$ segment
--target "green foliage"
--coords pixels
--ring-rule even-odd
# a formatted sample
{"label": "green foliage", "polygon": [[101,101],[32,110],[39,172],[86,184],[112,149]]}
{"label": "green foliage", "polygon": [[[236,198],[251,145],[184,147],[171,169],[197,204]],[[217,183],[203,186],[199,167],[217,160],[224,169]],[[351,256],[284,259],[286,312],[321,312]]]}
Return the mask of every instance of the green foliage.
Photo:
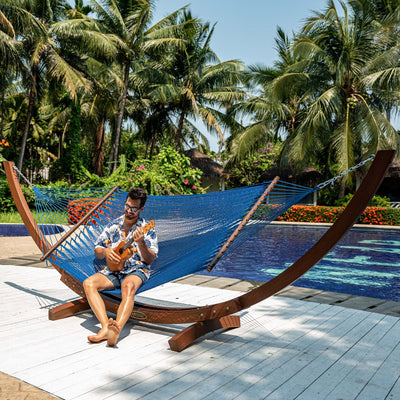
{"label": "green foliage", "polygon": [[[12,197],[10,189],[7,181],[4,174],[0,179],[0,196],[1,212],[9,212],[16,211],[16,206]],[[33,207],[34,203],[34,196],[33,191],[31,188],[21,185],[21,188],[29,207]]]}
{"label": "green foliage", "polygon": [[338,206],[343,207],[347,206],[347,205],[351,200],[353,198],[353,194],[350,193],[340,198],[336,199],[333,203],[334,206]]}
{"label": "green foliage", "polygon": [[190,159],[179,153],[171,147],[166,147],[159,152],[152,160],[144,159],[138,159],[131,163],[128,163],[124,155],[120,156],[120,165],[109,177],[103,178],[91,173],[82,167],[79,177],[81,185],[88,186],[108,187],[119,185],[123,190],[127,190],[133,187],[143,187],[150,195],[177,195],[203,193],[204,189],[200,187],[201,171],[190,167]]}
{"label": "green foliage", "polygon": [[276,164],[278,155],[280,150],[280,145],[269,143],[263,148],[250,154],[239,162],[232,166],[227,167],[229,173],[234,177],[229,179],[228,186],[231,187],[236,187],[245,186],[257,183],[259,183],[262,174],[271,167]]}
{"label": "green foliage", "polygon": [[389,205],[390,198],[386,196],[381,196],[375,195],[372,199],[369,204],[372,207],[385,207],[390,208],[390,203]]}
{"label": "green foliage", "polygon": [[81,113],[80,106],[72,102],[71,105],[71,116],[67,139],[66,140],[66,147],[64,153],[54,164],[51,170],[53,177],[55,173],[58,178],[67,178],[73,181],[75,181],[81,169],[82,163],[81,144],[80,146],[81,134]]}
{"label": "green foliage", "polygon": [[339,197],[339,185],[334,185],[334,187],[326,187],[318,193],[318,205],[325,206],[329,206],[334,205],[337,200]]}
{"label": "green foliage", "polygon": [[0,215],[0,223],[21,223],[23,222],[21,217],[19,213],[15,211],[10,211],[8,212],[1,212]]}
{"label": "green foliage", "polygon": [[[369,206],[374,207],[386,207],[390,208],[390,204],[389,203],[390,199],[389,198],[385,196],[383,197],[375,195],[371,200],[369,203]],[[347,206],[349,202],[350,202],[354,195],[349,193],[343,197],[336,200],[333,205],[336,206],[343,206],[343,207]]]}

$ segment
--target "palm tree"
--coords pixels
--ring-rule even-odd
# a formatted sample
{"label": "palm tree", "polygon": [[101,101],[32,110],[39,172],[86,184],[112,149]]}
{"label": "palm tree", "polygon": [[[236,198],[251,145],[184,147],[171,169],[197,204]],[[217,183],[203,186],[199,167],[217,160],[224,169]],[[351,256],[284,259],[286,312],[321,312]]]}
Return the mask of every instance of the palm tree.
{"label": "palm tree", "polygon": [[[340,3],[342,8],[339,13],[333,0],[329,0],[326,9],[322,12],[314,12],[312,17],[308,19],[302,31],[287,46],[292,57],[282,57],[277,76],[266,85],[263,94],[263,100],[270,102],[261,109],[265,113],[264,118],[256,122],[262,122],[272,136],[272,127],[276,128],[278,123],[281,130],[281,136],[286,139],[281,156],[282,160],[287,160],[300,168],[311,161],[322,160],[322,164],[327,164],[327,155],[329,155],[328,164],[336,164],[339,172],[345,171],[368,155],[386,147],[400,149],[399,136],[388,118],[386,110],[395,108],[399,84],[399,42],[394,35],[387,41],[388,36],[383,35],[383,25],[376,22],[377,15],[366,0],[348,1],[348,8],[344,3]],[[345,177],[340,193],[344,193],[345,183],[349,176]],[[388,12],[393,21],[396,17]],[[256,108],[257,103],[251,105]]]}
{"label": "palm tree", "polygon": [[0,89],[0,138],[3,138],[3,131],[5,123],[5,98],[7,89],[13,86],[13,82],[22,66],[20,63],[19,52],[21,48],[21,43],[16,39],[16,35],[14,27],[11,21],[5,15],[12,11],[13,7],[11,2],[6,1],[0,4],[0,82],[2,82]]}
{"label": "palm tree", "polygon": [[119,109],[116,121],[114,142],[110,157],[110,171],[116,168],[116,164],[118,159],[122,125],[124,116],[129,89],[129,76],[134,63],[145,58],[145,52],[155,48],[162,48],[181,45],[181,41],[175,37],[175,32],[177,27],[171,25],[170,21],[174,20],[176,14],[180,12],[179,10],[163,19],[154,25],[150,27],[153,5],[153,1],[147,0],[101,0],[103,1],[92,0],[91,3],[93,9],[97,15],[97,20],[101,26],[103,32],[114,36],[115,40],[115,45],[118,52],[117,60],[120,67],[123,85],[121,95],[119,101]]}
{"label": "palm tree", "polygon": [[169,75],[173,77],[172,81],[167,83],[171,96],[171,109],[177,117],[174,129],[174,145],[176,149],[182,148],[184,141],[198,144],[197,136],[201,135],[192,122],[199,119],[203,121],[209,131],[217,134],[222,142],[224,141],[223,131],[224,127],[228,127],[232,121],[227,117],[226,112],[235,102],[243,98],[244,93],[240,86],[241,71],[243,67],[242,63],[236,60],[232,60],[221,62],[211,48],[210,44],[215,27],[193,18],[190,12],[185,11],[180,22],[186,27],[181,33],[185,46],[171,54],[170,58]]}
{"label": "palm tree", "polygon": [[329,0],[325,13],[316,13],[306,24],[295,46],[295,52],[303,62],[288,69],[283,79],[287,84],[291,78],[291,73],[299,72],[299,76],[306,84],[310,99],[310,103],[304,111],[304,117],[293,138],[288,144],[287,149],[290,158],[299,162],[305,161],[325,147],[330,148],[338,165],[339,172],[343,172],[362,159],[364,155],[374,153],[380,148],[390,147],[399,149],[400,143],[395,129],[385,115],[383,104],[388,101],[388,89],[399,90],[399,52],[397,45],[388,47],[388,42],[381,39],[373,17],[366,1],[349,2],[349,9],[342,3],[343,18],[339,13],[333,0]]}
{"label": "palm tree", "polygon": [[233,165],[240,162],[244,157],[260,148],[264,147],[269,141],[275,142],[281,140],[282,136],[291,137],[301,120],[302,110],[307,102],[307,94],[299,89],[299,83],[296,74],[291,74],[292,80],[290,84],[287,83],[288,77],[285,78],[286,82],[281,82],[287,68],[299,62],[293,53],[293,42],[279,26],[275,43],[275,47],[278,53],[278,60],[274,62],[273,68],[262,65],[250,65],[244,73],[244,81],[249,92],[244,101],[238,103],[229,111],[238,119],[247,118],[246,126],[234,130],[229,139],[230,158],[227,165]]}
{"label": "palm tree", "polygon": [[29,92],[27,102],[27,116],[24,128],[17,168],[22,169],[23,160],[30,127],[35,105],[43,92],[47,84],[53,80],[59,82],[69,90],[72,98],[76,98],[77,90],[89,88],[89,83],[80,72],[70,66],[60,55],[60,50],[55,39],[51,34],[51,25],[65,15],[66,2],[62,0],[47,2],[36,0],[28,2],[21,0],[10,1],[4,0],[7,4],[4,13],[15,29],[16,35],[21,42],[22,48],[19,56],[24,65],[23,76]]}

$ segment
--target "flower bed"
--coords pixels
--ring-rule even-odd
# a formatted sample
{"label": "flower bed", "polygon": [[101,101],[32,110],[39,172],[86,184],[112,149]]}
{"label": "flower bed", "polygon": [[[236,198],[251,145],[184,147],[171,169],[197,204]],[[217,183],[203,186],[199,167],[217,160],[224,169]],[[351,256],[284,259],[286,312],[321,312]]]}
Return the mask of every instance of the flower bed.
{"label": "flower bed", "polygon": [[[278,221],[297,222],[324,223],[334,223],[345,207],[310,206],[294,205],[286,212],[277,218]],[[396,209],[383,207],[367,207],[356,222],[360,224],[381,225],[400,225],[400,209]]]}
{"label": "flower bed", "polygon": [[[80,219],[84,217],[98,202],[101,199],[84,198],[80,199],[77,199],[69,201],[67,206],[68,214],[68,223],[73,225],[80,221]],[[91,222],[93,225],[97,225],[96,219],[100,218],[98,213],[103,214],[102,208],[106,208],[103,204],[99,209],[95,211],[87,221],[85,221],[84,226],[87,222]]]}

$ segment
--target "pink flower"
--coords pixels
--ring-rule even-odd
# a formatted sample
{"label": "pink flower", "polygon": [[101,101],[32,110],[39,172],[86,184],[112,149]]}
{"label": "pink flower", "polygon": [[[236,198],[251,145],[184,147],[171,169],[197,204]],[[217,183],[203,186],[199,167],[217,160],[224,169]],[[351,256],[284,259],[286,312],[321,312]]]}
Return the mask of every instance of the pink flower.
{"label": "pink flower", "polygon": [[184,183],[186,186],[189,182],[187,178],[184,182]]}
{"label": "pink flower", "polygon": [[197,188],[194,184],[192,187],[192,189],[196,189]]}

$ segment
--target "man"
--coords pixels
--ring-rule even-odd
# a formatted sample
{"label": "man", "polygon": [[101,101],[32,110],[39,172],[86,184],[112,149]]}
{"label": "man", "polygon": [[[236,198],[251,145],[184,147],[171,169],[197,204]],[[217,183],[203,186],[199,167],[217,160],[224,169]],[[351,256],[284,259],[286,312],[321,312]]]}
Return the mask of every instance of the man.
{"label": "man", "polygon": [[[97,343],[107,340],[108,346],[114,346],[117,342],[120,332],[131,314],[134,306],[134,297],[140,286],[150,278],[149,268],[157,256],[158,248],[157,238],[154,228],[144,234],[141,228],[147,223],[140,215],[144,208],[148,196],[142,188],[132,188],[128,193],[124,207],[124,215],[116,219],[102,231],[95,244],[95,267],[98,272],[84,280],[83,285],[88,301],[91,308],[101,324],[101,329],[96,335],[88,336],[88,340],[93,343]],[[108,318],[104,302],[98,291],[117,289],[121,289],[122,300],[118,309],[116,319]],[[134,239],[134,245],[130,247],[127,256],[123,258],[113,249],[121,242],[131,237]],[[114,265],[120,263],[122,270],[118,272],[111,271],[108,265]]]}

